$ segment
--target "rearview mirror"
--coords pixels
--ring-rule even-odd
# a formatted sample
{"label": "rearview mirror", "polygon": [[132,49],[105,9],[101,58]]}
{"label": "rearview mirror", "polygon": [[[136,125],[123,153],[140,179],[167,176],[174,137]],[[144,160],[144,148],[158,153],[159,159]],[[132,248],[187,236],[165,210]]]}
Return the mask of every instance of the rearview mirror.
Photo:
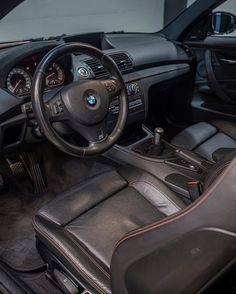
{"label": "rearview mirror", "polygon": [[224,12],[215,12],[212,16],[212,27],[214,34],[227,34],[231,33],[235,30],[236,26],[236,16],[232,14]]}

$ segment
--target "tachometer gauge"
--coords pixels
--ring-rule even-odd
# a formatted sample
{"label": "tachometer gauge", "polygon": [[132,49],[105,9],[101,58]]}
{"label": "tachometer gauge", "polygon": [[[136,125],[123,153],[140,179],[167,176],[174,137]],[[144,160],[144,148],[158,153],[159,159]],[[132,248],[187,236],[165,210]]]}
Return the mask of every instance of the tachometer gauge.
{"label": "tachometer gauge", "polygon": [[20,68],[13,68],[8,75],[7,80],[7,87],[10,92],[18,96],[26,95],[30,93],[32,84],[30,75],[24,70]]}
{"label": "tachometer gauge", "polygon": [[64,77],[64,72],[63,70],[58,64],[54,63],[49,69],[46,75],[45,82],[47,88],[53,88],[57,86],[62,85],[64,83],[65,75]]}

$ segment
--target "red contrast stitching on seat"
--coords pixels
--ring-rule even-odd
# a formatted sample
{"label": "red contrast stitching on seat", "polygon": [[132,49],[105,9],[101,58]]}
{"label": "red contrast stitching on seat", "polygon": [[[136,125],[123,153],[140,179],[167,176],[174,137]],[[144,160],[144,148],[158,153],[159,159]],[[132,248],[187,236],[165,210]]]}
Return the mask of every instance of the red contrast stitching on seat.
{"label": "red contrast stitching on seat", "polygon": [[141,234],[169,223],[178,219],[188,214],[194,210],[197,207],[202,204],[209,195],[215,188],[224,178],[225,174],[227,174],[227,173],[236,162],[236,159],[233,159],[231,164],[225,170],[222,174],[215,182],[215,184],[210,187],[208,191],[206,191],[205,195],[203,195],[196,201],[190,206],[175,214],[171,216],[157,222],[141,228],[132,231],[127,234],[116,244],[116,248],[119,246],[126,240]]}
{"label": "red contrast stitching on seat", "polygon": [[86,252],[86,251],[79,243],[79,242],[70,237],[67,231],[64,228],[64,232],[73,243],[80,248],[80,249],[89,259],[103,274],[107,276],[108,279],[110,279],[110,275],[97,263],[91,255],[90,256],[88,252]]}
{"label": "red contrast stitching on seat", "polygon": [[71,261],[72,264],[74,264],[75,268],[81,273],[84,278],[91,282],[96,289],[99,293],[105,294],[108,292],[106,292],[90,278],[84,270],[78,267],[75,263],[72,258],[71,258],[67,255],[66,257],[65,252],[65,251],[60,244],[56,243],[49,235],[45,234],[43,230],[38,226],[35,220],[35,218],[33,218],[33,224],[34,228],[54,246],[63,254],[66,259]]}

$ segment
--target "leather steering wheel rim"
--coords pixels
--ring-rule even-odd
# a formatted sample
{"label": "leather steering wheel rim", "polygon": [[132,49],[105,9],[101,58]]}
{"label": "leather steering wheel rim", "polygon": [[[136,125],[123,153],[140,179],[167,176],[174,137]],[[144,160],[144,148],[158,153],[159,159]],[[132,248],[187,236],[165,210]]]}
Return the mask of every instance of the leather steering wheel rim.
{"label": "leather steering wheel rim", "polygon": [[[32,87],[32,105],[36,120],[44,136],[55,146],[62,151],[73,156],[77,156],[81,157],[100,154],[112,147],[120,138],[124,130],[128,114],[128,96],[125,83],[121,74],[115,62],[106,54],[100,50],[92,46],[81,43],[68,43],[57,46],[44,56],[37,68],[34,77]],[[111,73],[111,77],[119,89],[119,93],[118,97],[119,101],[119,112],[116,124],[110,135],[107,135],[102,139],[95,142],[90,142],[89,147],[82,147],[71,143],[62,138],[53,127],[50,118],[48,114],[49,112],[43,98],[44,88],[44,84],[46,73],[50,66],[59,58],[67,54],[71,54],[76,53],[85,54],[100,61],[102,65]],[[82,83],[86,87],[86,81]],[[75,83],[69,84],[73,86]],[[101,103],[103,98],[101,97]],[[109,110],[107,109],[107,115]],[[62,90],[66,87],[65,85]],[[78,82],[77,85],[79,87]]]}

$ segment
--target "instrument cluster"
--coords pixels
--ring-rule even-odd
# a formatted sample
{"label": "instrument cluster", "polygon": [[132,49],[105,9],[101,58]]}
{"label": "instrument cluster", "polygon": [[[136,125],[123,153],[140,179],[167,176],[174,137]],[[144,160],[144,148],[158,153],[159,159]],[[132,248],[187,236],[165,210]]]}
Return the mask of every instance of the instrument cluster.
{"label": "instrument cluster", "polygon": [[[6,84],[7,89],[13,94],[17,96],[29,96],[31,92],[33,76],[37,67],[43,57],[42,53],[23,60],[14,67],[9,73],[7,77]],[[62,66],[58,63],[54,63],[49,69],[46,74],[45,81],[45,91],[52,89],[59,86],[63,85],[65,80],[65,73]]]}

